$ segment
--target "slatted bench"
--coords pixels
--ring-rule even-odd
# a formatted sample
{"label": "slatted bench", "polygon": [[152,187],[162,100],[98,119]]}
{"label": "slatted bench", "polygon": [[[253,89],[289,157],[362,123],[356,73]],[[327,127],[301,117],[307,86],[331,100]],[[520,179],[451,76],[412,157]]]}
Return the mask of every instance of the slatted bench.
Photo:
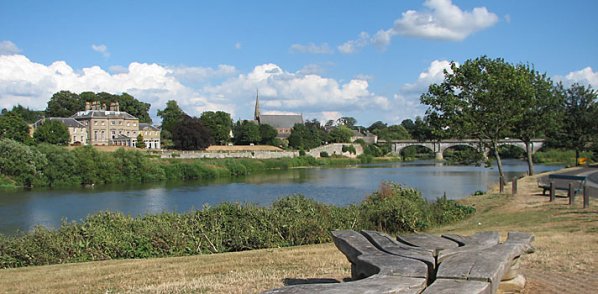
{"label": "slatted bench", "polygon": [[352,282],[338,283],[294,285],[271,290],[265,293],[441,293],[520,293],[525,284],[525,280],[519,272],[519,257],[523,254],[533,252],[533,235],[525,233],[509,232],[506,242],[500,243],[498,232],[483,232],[468,236],[449,234],[439,236],[427,234],[416,234],[399,236],[395,239],[383,233],[372,231],[359,232],[348,230],[332,232],[334,242],[337,247],[347,258],[351,264]]}

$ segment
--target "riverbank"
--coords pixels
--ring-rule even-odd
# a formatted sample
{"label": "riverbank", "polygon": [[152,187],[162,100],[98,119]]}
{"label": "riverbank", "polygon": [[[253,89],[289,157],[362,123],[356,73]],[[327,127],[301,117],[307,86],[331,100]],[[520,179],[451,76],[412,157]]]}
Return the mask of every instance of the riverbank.
{"label": "riverbank", "polygon": [[[320,280],[325,281],[342,280],[350,276],[350,265],[344,256],[331,243],[325,244],[208,255],[136,260],[120,260],[0,270],[0,287],[8,292],[30,293],[57,292],[87,292],[184,293],[192,292],[209,293],[253,293],[281,286],[285,283],[296,283]],[[538,176],[523,178],[519,184],[520,194],[514,196],[493,194],[465,198],[462,203],[475,206],[477,210],[473,217],[459,223],[431,229],[431,233],[448,232],[465,235],[480,231],[497,230],[505,238],[507,231],[525,231],[535,234],[536,253],[522,257],[522,269],[529,282],[525,293],[589,293],[598,287],[596,258],[598,251],[598,205],[595,200],[589,209],[582,209],[579,197],[574,207],[568,207],[566,198],[557,198],[556,202],[550,204],[535,183]]]}

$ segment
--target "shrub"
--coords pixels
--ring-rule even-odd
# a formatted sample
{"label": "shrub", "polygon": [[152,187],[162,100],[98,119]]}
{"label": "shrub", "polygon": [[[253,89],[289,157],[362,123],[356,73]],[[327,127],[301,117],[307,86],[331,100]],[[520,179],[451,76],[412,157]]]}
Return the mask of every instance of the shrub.
{"label": "shrub", "polygon": [[326,158],[330,156],[329,155],[328,152],[324,151],[321,151],[320,153],[320,157]]}

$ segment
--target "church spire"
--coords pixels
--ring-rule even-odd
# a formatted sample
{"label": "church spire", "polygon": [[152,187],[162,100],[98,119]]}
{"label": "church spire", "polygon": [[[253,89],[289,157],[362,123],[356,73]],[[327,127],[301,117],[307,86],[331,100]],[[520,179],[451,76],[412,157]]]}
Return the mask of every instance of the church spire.
{"label": "church spire", "polygon": [[259,91],[260,90],[256,89],[256,99],[255,108],[254,119],[258,121],[259,122],[260,113],[259,102]]}

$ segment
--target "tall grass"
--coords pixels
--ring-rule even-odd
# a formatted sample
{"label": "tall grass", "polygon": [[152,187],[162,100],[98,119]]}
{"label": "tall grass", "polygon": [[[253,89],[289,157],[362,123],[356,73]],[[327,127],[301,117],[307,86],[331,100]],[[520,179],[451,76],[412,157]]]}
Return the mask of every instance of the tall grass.
{"label": "tall grass", "polygon": [[473,208],[460,205],[453,201],[444,199],[436,203],[428,203],[418,191],[390,183],[383,183],[380,189],[361,203],[342,207],[325,204],[300,195],[287,196],[275,201],[269,208],[250,204],[226,203],[215,206],[207,206],[202,209],[185,213],[165,213],[135,217],[127,216],[117,212],[103,212],[89,216],[80,222],[64,222],[56,231],[37,226],[33,231],[19,236],[0,236],[0,268],[4,268],[112,259],[178,256],[322,243],[331,241],[330,231],[338,229],[373,229],[393,233],[418,230],[463,219],[474,212]]}

